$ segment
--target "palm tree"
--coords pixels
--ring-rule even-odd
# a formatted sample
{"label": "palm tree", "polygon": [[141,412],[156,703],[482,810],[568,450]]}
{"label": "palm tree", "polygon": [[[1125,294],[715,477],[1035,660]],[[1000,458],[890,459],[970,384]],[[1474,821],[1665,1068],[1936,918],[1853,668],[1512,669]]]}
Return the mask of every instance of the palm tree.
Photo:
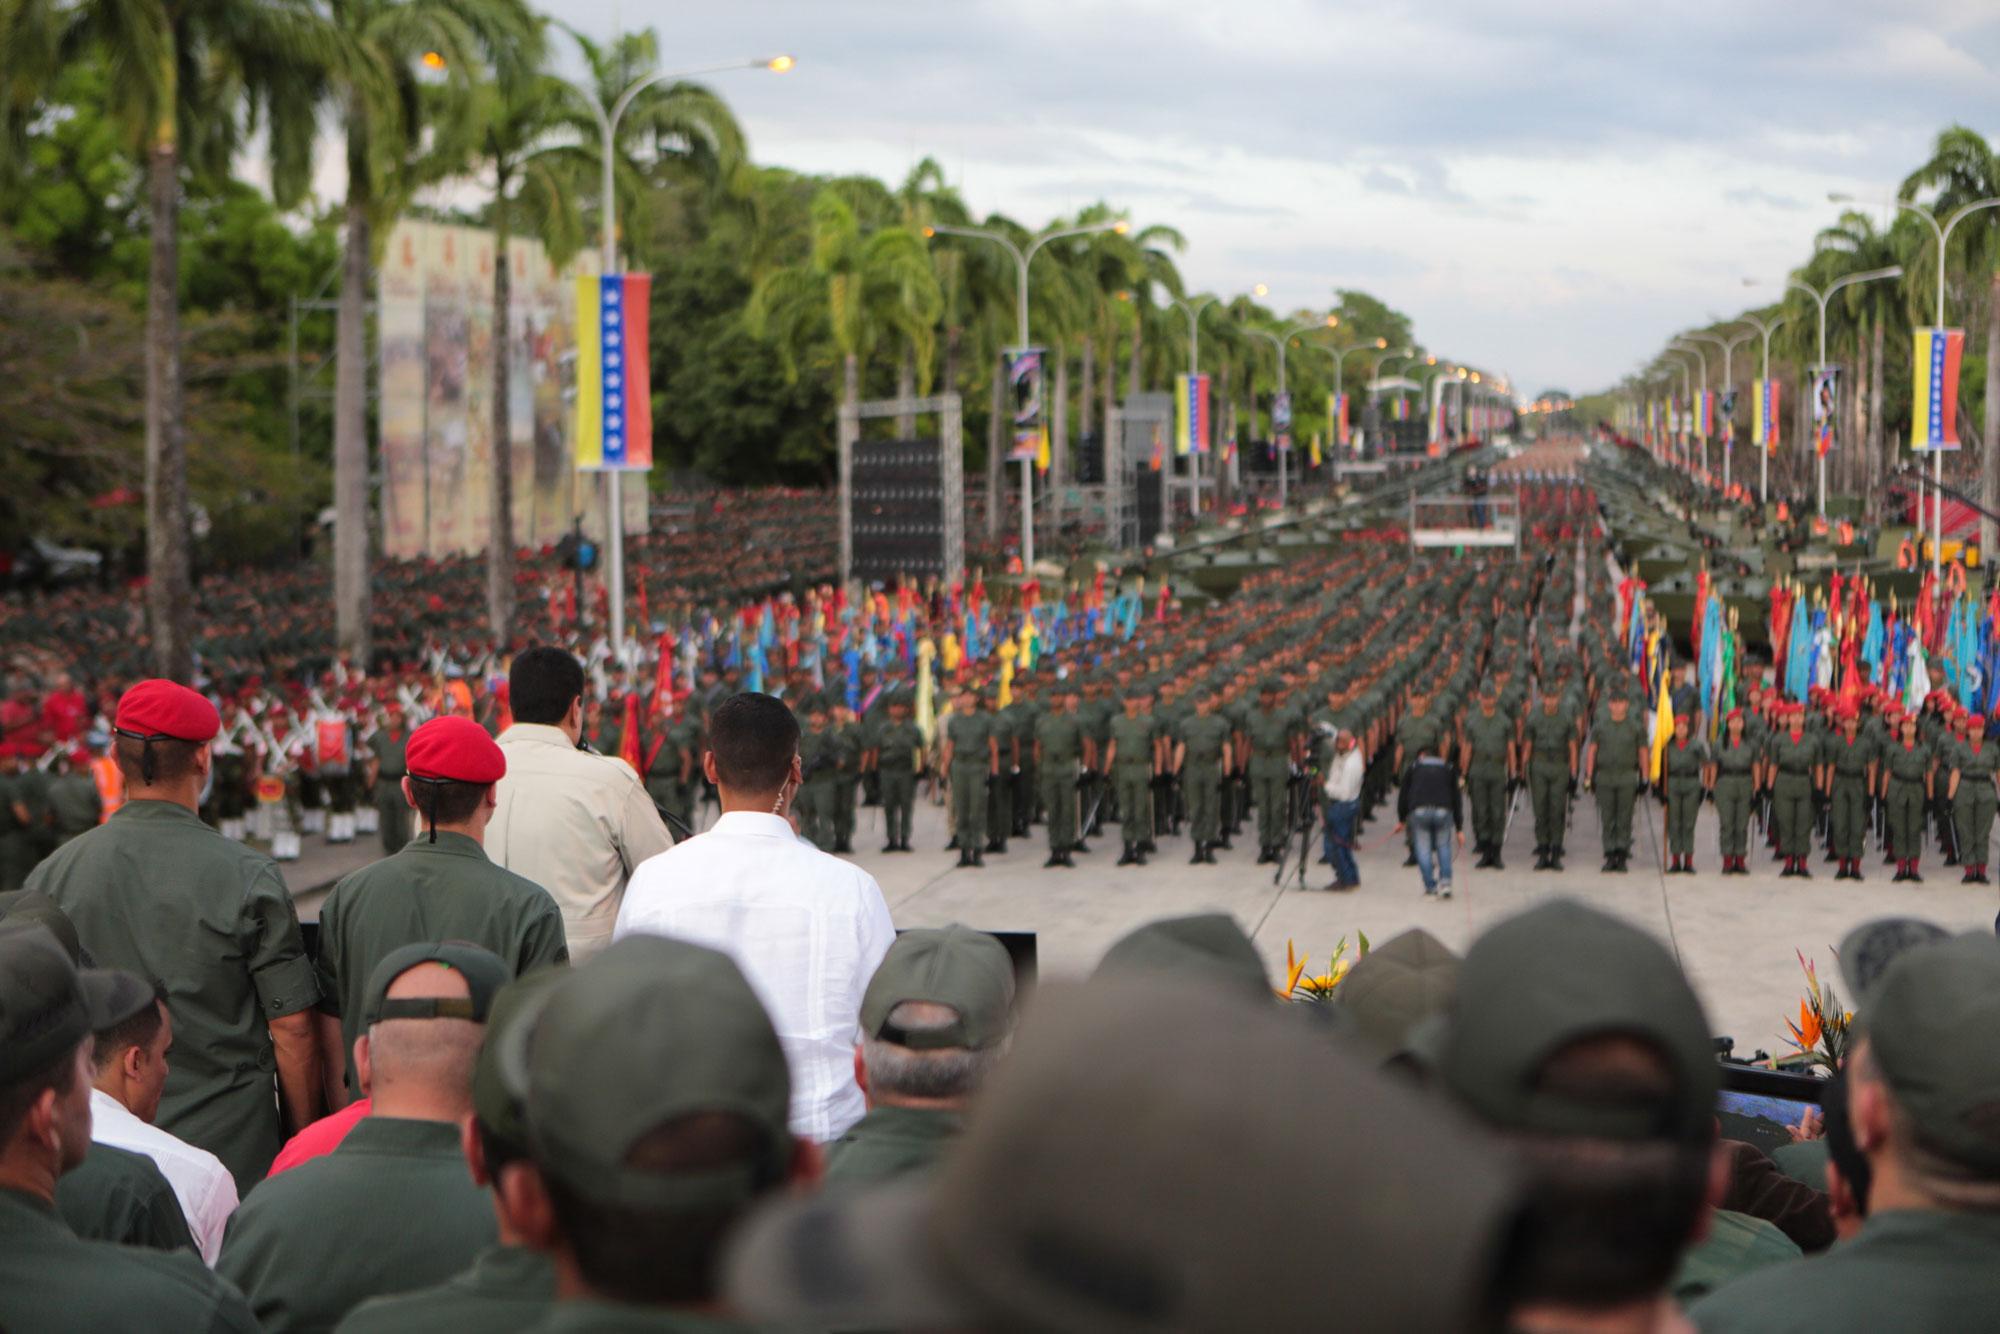
{"label": "palm tree", "polygon": [[370,268],[379,244],[376,239],[413,191],[426,182],[422,150],[423,106],[419,69],[442,67],[451,79],[469,83],[478,70],[489,67],[505,72],[539,63],[541,34],[523,0],[326,0],[341,45],[340,58],[330,69],[334,101],[344,128],[347,175],[343,275],[336,316],[336,376],[334,406],[335,612],[337,644],[363,662],[369,657],[371,608],[366,419],[366,326]]}
{"label": "palm tree", "polygon": [[14,120],[67,60],[95,53],[112,69],[113,114],[145,166],[150,207],[145,423],[148,586],[146,595],[154,672],[183,682],[192,679],[191,584],[179,300],[178,218],[184,173],[225,176],[233,153],[260,114],[268,133],[274,193],[282,204],[296,202],[308,185],[314,101],[320,89],[317,71],[335,53],[331,35],[303,0],[79,0],[0,0],[0,48],[8,52],[0,110]]}
{"label": "palm tree", "polygon": [[[1987,351],[1983,401],[1984,433],[1980,494],[1983,508],[2000,511],[2000,222],[1995,209],[1972,215],[1952,236],[1955,242],[1962,237],[1966,271],[1988,274],[1986,347]],[[1956,124],[1939,134],[1930,159],[1904,179],[1898,198],[1910,202],[1921,190],[1938,190],[1931,207],[1941,220],[1968,204],[2000,196],[2000,153],[1975,131]],[[1981,552],[2000,550],[2000,524],[1981,518]],[[1948,264],[1949,257],[1937,254],[1935,263]],[[1937,269],[1930,270],[1934,284]]]}

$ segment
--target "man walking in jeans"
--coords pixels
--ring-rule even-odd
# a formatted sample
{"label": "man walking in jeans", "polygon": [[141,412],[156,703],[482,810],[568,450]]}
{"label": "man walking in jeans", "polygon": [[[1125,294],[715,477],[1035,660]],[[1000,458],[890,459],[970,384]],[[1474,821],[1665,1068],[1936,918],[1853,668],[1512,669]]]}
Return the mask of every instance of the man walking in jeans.
{"label": "man walking in jeans", "polygon": [[1427,897],[1451,898],[1452,842],[1463,843],[1461,800],[1455,768],[1439,757],[1437,740],[1427,737],[1420,745],[1417,758],[1404,777],[1399,794],[1397,833],[1408,826],[1413,836],[1414,850]]}
{"label": "man walking in jeans", "polygon": [[1324,839],[1326,859],[1333,867],[1334,879],[1329,889],[1338,891],[1355,889],[1359,884],[1359,872],[1353,855],[1359,798],[1364,769],[1361,755],[1353,733],[1344,729],[1337,734],[1333,755],[1326,765],[1324,784]]}

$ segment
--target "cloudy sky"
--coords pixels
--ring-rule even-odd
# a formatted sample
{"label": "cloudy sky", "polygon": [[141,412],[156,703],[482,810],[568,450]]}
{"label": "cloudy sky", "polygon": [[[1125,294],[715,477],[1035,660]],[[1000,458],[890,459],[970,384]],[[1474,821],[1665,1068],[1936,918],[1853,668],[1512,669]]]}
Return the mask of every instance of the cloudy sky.
{"label": "cloudy sky", "polygon": [[976,212],[1001,211],[1031,226],[1102,199],[1187,235],[1182,270],[1196,289],[1236,293],[1266,282],[1280,308],[1326,307],[1336,287],[1361,287],[1410,314],[1433,352],[1511,374],[1518,390],[1602,388],[1652,354],[1672,331],[1772,299],[1742,286],[1744,276],[1779,282],[1838,211],[1828,191],[1884,198],[1952,121],[1999,134],[2000,2],[1978,0],[1436,0],[1411,4],[1297,0],[740,0],[654,5],[633,0],[563,0],[559,16],[593,35],[652,25],[673,68],[785,51],[799,60],[791,74],[737,73],[714,81],[743,118],[757,160],[810,171],[900,177],[923,155],[936,156]]}

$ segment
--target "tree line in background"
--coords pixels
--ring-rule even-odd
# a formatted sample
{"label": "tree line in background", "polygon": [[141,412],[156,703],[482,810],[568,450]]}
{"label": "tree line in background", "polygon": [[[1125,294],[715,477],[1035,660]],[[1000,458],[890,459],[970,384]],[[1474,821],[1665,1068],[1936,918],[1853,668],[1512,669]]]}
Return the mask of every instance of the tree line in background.
{"label": "tree line in background", "polygon": [[[1850,284],[1832,295],[1826,314],[1827,359],[1840,367],[1838,447],[1829,458],[1829,491],[1861,498],[1873,514],[1893,472],[1911,462],[1913,330],[1934,324],[1940,247],[1933,225],[1907,208],[1849,207],[1815,237],[1813,253],[1791,276],[1823,292],[1843,277],[1900,265],[1901,277]],[[1972,212],[1950,233],[1945,269],[1945,324],[1967,330],[1958,391],[1960,453],[1946,456],[1945,484],[1977,489],[1982,505],[2000,512],[2000,421],[1986,409],[2000,400],[2000,207]],[[1761,375],[1762,341],[1748,320],[1784,321],[1771,337],[1770,377],[1781,382],[1782,440],[1772,461],[1773,492],[1801,495],[1812,488],[1814,466],[1806,388],[1808,370],[1818,359],[1819,309],[1811,295],[1789,287],[1778,301],[1678,336],[1751,337],[1734,348],[1731,369],[1737,395],[1737,480],[1755,480],[1755,458],[1748,446],[1753,382]],[[1920,205],[1942,225],[1966,205],[2000,198],[2000,152],[1975,131],[1955,125],[1939,134],[1929,158],[1904,178],[1896,198]],[[1661,398],[1681,395],[1680,359],[1667,357],[1612,391],[1587,397],[1578,405],[1585,420],[1612,421],[1616,396]],[[1711,388],[1722,389],[1722,348],[1697,337],[1690,349],[1707,361]],[[1982,549],[1996,549],[1994,524],[1983,522]]]}
{"label": "tree line in background", "polygon": [[[0,336],[0,546],[36,535],[106,548],[147,581],[158,670],[186,678],[192,563],[265,563],[310,549],[322,506],[333,504],[336,617],[343,645],[366,651],[371,508],[369,309],[373,265],[396,217],[412,214],[538,238],[561,265],[598,234],[602,163],[598,125],[621,95],[660,67],[651,31],[596,43],[514,0],[0,0]],[[998,214],[978,219],[929,158],[899,182],[811,176],[754,163],[728,104],[702,84],[664,79],[634,96],[612,146],[620,263],[654,275],[651,339],[656,467],[694,469],[720,482],[824,485],[833,477],[837,401],[955,389],[966,401],[968,469],[997,476],[1003,418],[998,352],[1014,341],[1016,268],[999,245],[927,230],[975,224],[1027,243],[1036,233]],[[1166,388],[1188,360],[1179,232],[1144,225],[1053,242],[1037,257],[1030,286],[1033,341],[1048,348],[1056,444],[1096,434],[1123,395]],[[1277,375],[1272,330],[1336,321],[1292,340],[1287,369],[1302,444],[1334,384],[1334,358],[1303,349],[1410,345],[1410,321],[1366,293],[1338,291],[1331,310],[1282,315],[1245,295],[1218,301],[1201,315],[1200,342],[1222,432],[1247,441],[1264,437]],[[322,134],[337,130],[346,196],[329,207],[307,198]],[[489,610],[496,635],[512,624],[512,550],[489,552]],[[292,341],[307,372],[333,365],[331,394],[291,396]],[[586,73],[576,84],[553,73],[558,43],[574,41]],[[1040,230],[1120,217],[1102,203]],[[493,468],[495,513],[510,513],[508,469]],[[267,178],[260,187],[238,175],[252,146]],[[494,265],[495,311],[507,310],[507,265]],[[492,439],[509,439],[502,377]]]}

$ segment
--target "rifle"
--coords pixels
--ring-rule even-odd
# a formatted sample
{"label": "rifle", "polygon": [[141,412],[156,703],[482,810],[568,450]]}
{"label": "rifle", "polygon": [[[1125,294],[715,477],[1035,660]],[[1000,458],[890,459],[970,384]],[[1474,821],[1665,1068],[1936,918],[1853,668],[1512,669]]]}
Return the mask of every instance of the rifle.
{"label": "rifle", "polygon": [[1510,799],[1506,819],[1503,825],[1502,846],[1506,841],[1507,837],[1511,832],[1511,824],[1518,809],[1521,790],[1525,786],[1521,779],[1511,778],[1509,782]]}
{"label": "rifle", "polygon": [[[1100,784],[1096,793],[1078,828],[1078,838],[1091,836],[1094,828],[1094,822],[1108,788],[1108,784]],[[1095,771],[1086,769],[1078,776],[1078,787],[1091,783],[1095,776]]]}

